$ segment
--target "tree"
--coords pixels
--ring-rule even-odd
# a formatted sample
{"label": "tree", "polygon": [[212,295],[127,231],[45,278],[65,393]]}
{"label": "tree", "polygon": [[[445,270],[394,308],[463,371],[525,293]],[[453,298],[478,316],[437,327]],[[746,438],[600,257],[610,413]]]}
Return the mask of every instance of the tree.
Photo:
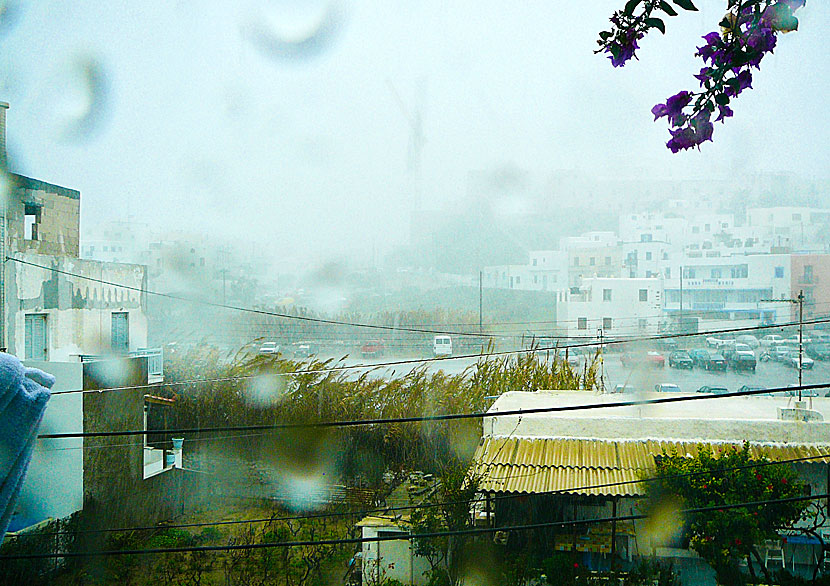
{"label": "tree", "polygon": [[[671,498],[682,500],[686,508],[712,507],[742,503],[786,499],[803,495],[805,488],[792,467],[783,465],[769,465],[766,458],[751,458],[748,445],[744,444],[743,449],[733,449],[716,458],[708,448],[701,448],[697,456],[665,455],[657,459],[655,472],[660,481],[649,483],[651,502],[658,503]],[[745,584],[738,562],[745,558],[752,572],[751,556],[755,558],[769,581],[769,577],[756,547],[768,539],[779,539],[778,530],[791,526],[802,517],[807,507],[806,501],[731,508],[688,514],[684,528],[691,547],[715,570],[719,583],[728,586]]]}
{"label": "tree", "polygon": [[[712,115],[717,111],[716,123],[734,115],[729,103],[744,90],[752,87],[752,70],[760,67],[761,60],[776,47],[778,34],[797,30],[798,21],[793,12],[805,5],[805,0],[728,0],[726,14],[719,23],[720,31],[710,32],[702,38],[707,42],[694,54],[703,60],[704,66],[695,77],[699,81],[700,91],[682,91],[652,109],[655,119],[666,117],[669,121],[671,138],[666,145],[674,153],[697,146],[712,139],[713,130]],[[614,67],[620,67],[636,55],[639,40],[651,29],[656,29],[665,34],[664,18],[679,15],[675,7],[688,11],[698,11],[691,0],[628,0],[623,10],[615,12],[611,18],[612,30],[599,33],[599,52],[608,53]]]}
{"label": "tree", "polygon": [[[470,476],[467,466],[459,460],[455,460],[442,467],[436,489],[423,503],[425,506],[413,511],[411,516],[412,534],[459,531],[472,528],[471,506],[478,490],[478,479]],[[464,536],[452,535],[438,538],[414,539],[415,553],[427,559],[430,565],[429,582],[432,586],[455,586],[460,583],[460,570],[463,566]]]}

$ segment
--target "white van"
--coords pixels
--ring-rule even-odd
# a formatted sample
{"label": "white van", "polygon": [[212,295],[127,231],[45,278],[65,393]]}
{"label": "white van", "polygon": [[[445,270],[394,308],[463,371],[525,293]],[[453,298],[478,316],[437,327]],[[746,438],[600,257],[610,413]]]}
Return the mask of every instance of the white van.
{"label": "white van", "polygon": [[452,340],[450,336],[444,335],[434,336],[433,351],[434,356],[452,356]]}

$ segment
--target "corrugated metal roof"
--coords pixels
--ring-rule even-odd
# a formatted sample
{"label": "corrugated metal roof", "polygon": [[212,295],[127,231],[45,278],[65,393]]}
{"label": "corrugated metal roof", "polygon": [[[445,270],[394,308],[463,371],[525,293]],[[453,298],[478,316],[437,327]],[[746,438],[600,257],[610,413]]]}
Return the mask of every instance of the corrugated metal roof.
{"label": "corrugated metal roof", "polygon": [[[635,496],[643,494],[642,476],[654,467],[654,457],[663,454],[697,455],[703,447],[708,447],[715,458],[733,448],[741,448],[741,443],[719,443],[661,440],[621,441],[594,439],[557,438],[502,438],[484,437],[476,452],[473,472],[480,477],[482,490],[497,492],[536,493],[560,491],[575,494],[613,496]],[[750,444],[750,453],[753,458],[764,457],[774,461],[816,456],[810,463],[830,463],[830,446],[816,445]]]}

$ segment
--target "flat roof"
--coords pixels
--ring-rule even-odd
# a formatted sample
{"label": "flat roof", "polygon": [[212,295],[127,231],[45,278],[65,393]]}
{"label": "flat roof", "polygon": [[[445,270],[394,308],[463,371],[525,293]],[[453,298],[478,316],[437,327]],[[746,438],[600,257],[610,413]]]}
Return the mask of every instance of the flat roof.
{"label": "flat roof", "polygon": [[[483,436],[546,437],[564,437],[610,439],[662,439],[704,441],[739,441],[820,444],[830,443],[830,424],[826,421],[786,421],[779,418],[779,410],[794,406],[792,397],[720,397],[665,404],[618,407],[601,407],[582,410],[487,417],[483,421]],[[702,396],[696,393],[664,393],[648,392],[617,394],[600,394],[588,391],[552,391],[524,392],[512,391],[499,396],[487,413],[613,403],[683,396]],[[830,412],[830,398],[806,398],[807,406],[827,419]]]}

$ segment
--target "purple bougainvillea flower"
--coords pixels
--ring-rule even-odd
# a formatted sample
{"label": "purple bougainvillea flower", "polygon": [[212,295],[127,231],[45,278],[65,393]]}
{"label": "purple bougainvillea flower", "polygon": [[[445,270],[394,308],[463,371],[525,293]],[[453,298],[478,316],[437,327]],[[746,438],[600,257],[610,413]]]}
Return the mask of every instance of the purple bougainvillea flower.
{"label": "purple bougainvillea flower", "polygon": [[672,126],[680,126],[685,123],[686,117],[682,111],[691,101],[692,95],[686,91],[682,91],[675,95],[670,97],[665,104],[658,104],[653,107],[651,111],[655,117],[655,121],[663,116],[668,117]]}
{"label": "purple bougainvillea flower", "polygon": [[670,130],[672,137],[665,145],[675,154],[681,150],[685,150],[693,147],[697,145],[694,129],[687,127],[675,130]]}
{"label": "purple bougainvillea flower", "polygon": [[707,44],[698,48],[697,55],[703,58],[704,62],[711,62],[713,63],[719,60],[724,54],[724,47],[720,35],[716,32],[711,32],[703,37]]}
{"label": "purple bougainvillea flower", "polygon": [[708,78],[709,80],[711,70],[709,67],[703,67],[698,74],[695,74],[694,77],[699,80],[701,87],[704,83]]}
{"label": "purple bougainvillea flower", "polygon": [[727,105],[718,105],[719,114],[715,121],[719,121],[723,122],[725,118],[733,116],[733,110]]}
{"label": "purple bougainvillea flower", "polygon": [[617,50],[613,52],[609,46],[605,51],[610,53],[609,57],[614,67],[621,67],[634,56],[635,58],[635,53],[639,46],[637,42],[639,38],[642,38],[642,34],[638,34],[633,31],[627,31],[622,39],[614,42],[612,46]]}

